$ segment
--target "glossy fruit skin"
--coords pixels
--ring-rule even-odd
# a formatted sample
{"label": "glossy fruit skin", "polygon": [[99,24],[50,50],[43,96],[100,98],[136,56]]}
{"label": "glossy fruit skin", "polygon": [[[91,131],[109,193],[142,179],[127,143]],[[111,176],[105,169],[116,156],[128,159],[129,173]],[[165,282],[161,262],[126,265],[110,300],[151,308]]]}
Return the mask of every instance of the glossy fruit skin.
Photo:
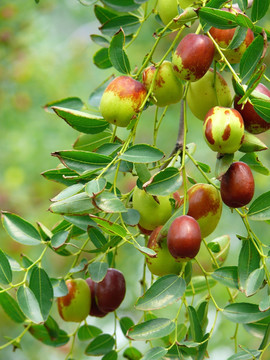
{"label": "glossy fruit skin", "polygon": [[90,289],[91,293],[91,304],[90,308],[89,315],[102,318],[103,317],[107,315],[107,312],[102,312],[98,307],[96,301],[96,287],[97,283],[92,280],[91,278],[87,278],[86,281]]}
{"label": "glossy fruit skin", "polygon": [[192,259],[196,256],[199,251],[201,242],[201,234],[200,227],[197,221],[192,217],[187,215],[183,215],[176,218],[172,223],[168,231],[167,240],[167,245],[171,255],[177,259],[181,259],[185,261]]}
{"label": "glossy fruit skin", "polygon": [[204,35],[194,34],[192,33],[185,36],[180,42],[172,56],[173,69],[174,69],[176,76],[183,80],[192,81],[196,81],[203,77],[209,69],[214,57],[215,49],[214,45],[211,39]]}
{"label": "glossy fruit skin", "polygon": [[[240,46],[235,49],[223,50],[223,53],[227,59],[231,64],[235,64],[240,62],[241,59],[243,54],[247,48],[252,42],[254,39],[254,35],[250,28],[249,30],[248,28],[246,36],[244,40]],[[221,48],[226,49],[230,43],[233,38],[236,28],[228,29],[220,29],[213,27],[209,30],[209,31],[211,35]],[[221,56],[217,53],[216,52],[215,58],[218,60]],[[229,9],[225,8],[221,10],[229,11],[234,13],[234,10],[230,11]]]}
{"label": "glossy fruit skin", "polygon": [[188,191],[188,202],[189,206],[187,215],[193,217],[199,224],[201,231],[201,235],[203,238],[207,236],[213,232],[218,224],[222,213],[222,202],[221,198],[220,193],[214,186],[210,184],[199,183],[192,186]]}
{"label": "glossy fruit skin", "polygon": [[207,113],[212,107],[218,106],[226,107],[230,107],[232,100],[231,92],[229,87],[227,83],[223,77],[217,72],[215,78],[213,70],[211,67],[207,72],[202,78],[195,82],[190,83],[187,93],[187,102],[190,109],[194,116],[201,120],[204,120]]}
{"label": "glossy fruit skin", "polygon": [[242,117],[238,111],[234,109],[223,107],[217,106],[211,109],[210,109],[205,118],[203,127],[204,131],[204,137],[209,147],[214,151],[224,154],[228,153],[233,153],[239,149],[243,141],[244,137],[244,125]]}
{"label": "glossy fruit skin", "polygon": [[139,225],[143,228],[147,230],[153,230],[160,225],[164,225],[166,221],[171,217],[172,209],[169,196],[158,196],[159,204],[155,201],[152,195],[148,194],[143,190],[140,189],[136,186],[134,190],[133,197],[133,208],[140,213],[140,218]]}
{"label": "glossy fruit skin", "polygon": [[[178,16],[178,3],[181,8],[184,9],[189,6],[193,4],[194,0],[158,0],[158,5],[157,7],[158,13],[164,25],[166,25],[174,18]],[[180,26],[177,24],[173,24],[169,27],[172,29],[176,29]]]}
{"label": "glossy fruit skin", "polygon": [[107,87],[104,92],[101,99],[100,108],[101,113],[105,120],[113,124],[121,127],[125,127],[128,125],[132,118],[135,118],[146,96],[147,92],[145,86],[141,83],[128,76],[119,76],[112,81]]}
{"label": "glossy fruit skin", "polygon": [[[173,70],[172,63],[168,61],[164,61],[161,65],[156,76],[153,88],[153,94],[156,100],[156,106],[162,107],[179,102],[183,95],[183,87],[181,82],[175,75]],[[145,69],[143,73],[143,82],[148,91],[150,89],[156,70],[155,66],[152,65]]]}
{"label": "glossy fruit skin", "polygon": [[80,322],[84,320],[88,316],[91,303],[91,295],[89,287],[84,279],[68,279],[66,283],[68,290],[68,294],[64,296],[57,299],[59,313],[63,320],[71,322]]}
{"label": "glossy fruit skin", "polygon": [[147,247],[153,250],[157,253],[157,258],[146,258],[147,266],[151,273],[158,276],[163,276],[171,274],[179,274],[182,268],[182,263],[177,261],[170,253],[167,246],[167,241],[166,237],[162,237],[159,235],[162,228],[162,226],[159,226],[152,232],[148,242]]}
{"label": "glossy fruit skin", "polygon": [[248,165],[243,162],[239,161],[231,164],[231,165],[225,174],[222,176],[220,188],[222,200],[226,205],[232,208],[238,208],[246,205],[252,200],[254,193],[255,185],[253,175]]}
{"label": "glossy fruit skin", "polygon": [[[244,129],[253,134],[258,134],[267,131],[270,127],[270,123],[268,123],[257,114],[252,104],[248,101],[246,103],[242,109],[242,104],[237,104],[240,99],[240,96],[236,96],[234,102],[234,108],[239,111],[243,118],[245,127],[246,128]],[[260,83],[255,89],[255,91],[267,96],[270,101],[270,90],[262,84]]]}

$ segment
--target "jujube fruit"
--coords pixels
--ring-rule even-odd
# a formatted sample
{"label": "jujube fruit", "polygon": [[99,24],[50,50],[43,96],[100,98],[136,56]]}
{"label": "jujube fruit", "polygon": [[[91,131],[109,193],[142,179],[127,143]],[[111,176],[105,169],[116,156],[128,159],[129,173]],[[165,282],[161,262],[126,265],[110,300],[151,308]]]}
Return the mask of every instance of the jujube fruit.
{"label": "jujube fruit", "polygon": [[254,181],[253,175],[249,166],[243,162],[239,161],[231,164],[231,165],[225,174],[222,176],[220,188],[222,201],[228,206],[234,208],[238,208],[246,205],[252,200],[254,193],[255,186]]}
{"label": "jujube fruit", "polygon": [[168,231],[167,240],[167,245],[169,250],[173,257],[177,259],[181,259],[185,261],[192,259],[196,256],[199,251],[201,242],[201,234],[200,227],[197,221],[192,217],[187,215],[183,215],[176,218],[172,223]]}
{"label": "jujube fruit", "polygon": [[90,278],[86,279],[89,287],[94,294],[95,301],[93,305],[89,310],[91,315],[101,317],[105,316],[109,312],[111,312],[117,309],[120,305],[125,297],[126,287],[125,279],[122,273],[118,270],[113,268],[109,268],[103,280],[99,282],[95,282]]}
{"label": "jujube fruit", "polygon": [[170,201],[170,196],[158,196],[159,204],[153,197],[153,196],[140,189],[136,186],[133,193],[133,208],[139,212],[140,216],[139,225],[143,228],[147,230],[154,230],[157,226],[162,225],[170,218],[172,211],[172,207]]}
{"label": "jujube fruit", "polygon": [[76,322],[80,322],[84,320],[88,316],[91,303],[91,295],[89,287],[87,283],[84,279],[70,279],[66,281],[66,285],[68,289],[68,294],[62,297],[58,297],[57,301],[58,305],[58,310],[60,315],[65,321]]}
{"label": "jujube fruit", "polygon": [[161,65],[158,70],[153,65],[145,69],[143,73],[143,81],[148,91],[150,88],[156,72],[157,70],[158,72],[155,78],[152,92],[156,100],[156,106],[162,107],[179,102],[183,95],[183,87],[181,82],[175,75],[172,67],[172,63],[168,61],[164,61]]}
{"label": "jujube fruit", "polygon": [[201,231],[201,236],[205,237],[212,233],[215,229],[220,219],[222,211],[222,202],[221,198],[220,193],[214,186],[210,184],[199,183],[192,186],[188,191],[188,206],[189,206],[187,215],[193,217],[199,224]]}
{"label": "jujube fruit", "polygon": [[[267,131],[270,127],[270,123],[266,122],[255,110],[254,107],[249,100],[244,105],[242,104],[238,104],[238,100],[239,101],[241,97],[240,96],[236,96],[234,102],[234,108],[239,111],[243,118],[245,127],[246,128],[244,129],[253,134],[258,134]],[[258,98],[261,93],[270,99],[270,90],[262,84],[260,83],[255,89],[255,91],[259,93]]]}
{"label": "jujube fruit", "polygon": [[104,92],[101,99],[100,108],[101,113],[105,120],[111,123],[121,127],[125,127],[130,123],[131,119],[135,117],[144,101],[147,94],[147,91],[144,85],[138,81],[128,76],[119,76],[112,81],[107,87]]}
{"label": "jujube fruit", "polygon": [[203,77],[207,71],[209,69],[214,57],[215,49],[214,45],[211,39],[204,35],[194,34],[192,33],[185,36],[180,42],[172,56],[173,69],[174,69],[176,76],[183,80],[192,81],[196,81]]}
{"label": "jujube fruit", "polygon": [[204,137],[209,147],[214,151],[221,153],[233,153],[237,151],[240,147],[243,141],[244,137],[244,125],[242,117],[238,111],[234,109],[223,107],[217,106],[211,109],[210,109],[205,118],[203,127],[204,131]]}
{"label": "jujube fruit", "polygon": [[[239,63],[247,47],[251,44],[254,39],[254,35],[252,31],[248,27],[247,31],[246,36],[242,43],[237,48],[233,49],[226,49],[229,45],[234,36],[237,27],[230,29],[220,29],[213,27],[209,31],[211,35],[217,43],[222,49],[223,53],[227,59],[231,64]],[[216,52],[215,58],[219,59],[220,57],[219,53]],[[225,11],[234,12],[226,8],[221,9]]]}
{"label": "jujube fruit", "polygon": [[87,278],[86,281],[90,289],[91,293],[91,304],[90,308],[89,315],[97,317],[102,317],[106,316],[108,312],[102,312],[98,307],[96,301],[96,291],[95,291],[97,283],[92,280],[91,278]]}
{"label": "jujube fruit", "polygon": [[194,116],[203,121],[207,113],[212,107],[218,106],[228,107],[231,105],[232,99],[230,89],[227,83],[223,77],[217,71],[215,76],[213,69],[210,68],[207,72],[202,78],[195,82],[191,82],[188,88],[187,95],[187,102],[190,109]]}
{"label": "jujube fruit", "polygon": [[162,226],[160,226],[153,230],[148,242],[147,247],[155,251],[158,257],[154,258],[146,258],[146,261],[148,268],[152,274],[159,276],[164,276],[170,274],[179,274],[182,268],[182,263],[176,261],[176,260],[170,253],[167,246],[167,240],[166,235],[162,237],[160,233]]}

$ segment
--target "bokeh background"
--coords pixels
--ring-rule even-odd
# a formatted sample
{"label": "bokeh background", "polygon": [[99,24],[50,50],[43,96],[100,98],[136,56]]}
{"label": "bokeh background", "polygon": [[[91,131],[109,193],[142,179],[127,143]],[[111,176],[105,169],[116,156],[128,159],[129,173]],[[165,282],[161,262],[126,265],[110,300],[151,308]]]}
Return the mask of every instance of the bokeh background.
{"label": "bokeh background", "polygon": [[[45,180],[40,174],[47,169],[54,168],[58,165],[58,160],[50,155],[53,151],[70,149],[78,134],[55,115],[46,113],[43,108],[46,103],[71,96],[77,96],[87,103],[90,93],[106,78],[112,73],[112,69],[100,70],[94,65],[92,59],[99,47],[91,41],[89,34],[99,34],[98,23],[93,14],[93,7],[84,6],[76,0],[41,0],[39,4],[32,0],[1,0],[0,5],[0,200],[0,209],[14,212],[33,223],[40,221],[50,228],[59,219],[47,210],[50,204],[49,199],[63,189],[62,185]],[[121,314],[131,316],[136,322],[137,316],[130,308],[140,293],[139,280],[142,272],[143,256],[127,247],[120,251],[118,266],[126,274],[128,294],[121,308]],[[29,359],[64,359],[67,351],[67,346],[59,349],[50,348],[40,343],[27,334],[22,341],[23,352],[19,350],[12,352],[12,346],[0,352],[0,359],[24,360]],[[241,245],[234,234],[245,235],[245,230],[236,215],[231,213],[224,205],[222,220],[210,239],[225,234],[231,235],[232,243],[227,265],[235,264],[236,253]],[[233,342],[230,338],[235,330],[225,321],[218,324],[215,333],[215,339],[210,346],[210,359],[225,360],[233,351]],[[153,15],[153,20],[148,22],[138,39],[128,50],[132,67],[140,66],[146,53],[150,50],[154,42],[153,33],[159,26],[155,21]],[[157,145],[168,154],[171,150],[176,139],[179,113],[179,104],[170,107],[160,129]],[[189,122],[188,142],[197,143],[196,159],[209,164],[214,171],[215,165],[215,156],[207,147],[202,137],[202,122],[196,119],[188,112]],[[18,261],[22,253],[34,258],[38,255],[35,248],[30,249],[19,244],[10,239],[1,226],[0,231],[0,247]],[[144,113],[138,128],[137,141],[152,143],[152,134],[154,111],[150,108]],[[0,345],[6,342],[5,336],[14,337],[21,331],[6,315],[0,307]],[[45,258],[45,268],[51,276],[62,274],[65,259],[52,257]],[[269,176],[255,175],[256,186],[256,196],[270,189]],[[239,339],[245,345],[256,348],[261,341],[240,328]],[[252,223],[257,233],[265,244],[270,244],[268,224]],[[104,319],[90,322],[111,332],[113,319],[111,315]],[[165,38],[157,49],[154,59],[158,61],[172,40],[169,36]],[[224,306],[222,288],[217,286],[214,291],[215,297]],[[259,156],[266,166],[270,167],[269,150]],[[198,181],[203,180],[191,165],[188,173]],[[82,353],[87,344],[77,349],[78,359],[87,358]],[[206,267],[211,265],[202,250],[201,258]],[[264,134],[259,137],[269,145],[269,134]],[[66,331],[72,331],[72,325],[60,323]],[[270,27],[270,11],[263,26]],[[269,51],[265,60],[269,67],[270,57]],[[53,312],[56,318],[61,322],[54,306]],[[119,135],[125,136],[125,130],[120,130]],[[235,158],[241,158],[240,152]],[[210,325],[213,320],[210,315]]]}

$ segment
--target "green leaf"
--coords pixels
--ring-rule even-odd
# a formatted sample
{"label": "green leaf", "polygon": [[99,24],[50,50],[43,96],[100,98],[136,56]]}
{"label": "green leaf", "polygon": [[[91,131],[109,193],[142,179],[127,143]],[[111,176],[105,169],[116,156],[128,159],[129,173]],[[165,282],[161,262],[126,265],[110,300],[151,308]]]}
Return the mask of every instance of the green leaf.
{"label": "green leaf", "polygon": [[266,122],[270,123],[270,101],[268,100],[261,99],[257,98],[252,98],[251,101],[252,105],[253,105],[255,110]]}
{"label": "green leaf", "polygon": [[101,98],[105,89],[112,80],[115,77],[111,76],[110,77],[96,88],[93,91],[90,95],[88,101],[88,102],[90,106],[98,109],[100,104]]}
{"label": "green leaf", "polygon": [[82,184],[78,183],[70,186],[63,190],[57,195],[50,200],[53,201],[59,201],[67,198],[78,193],[84,188],[84,184]]}
{"label": "green leaf", "polygon": [[76,178],[72,178],[73,175],[74,177],[78,174],[76,172],[66,168],[61,168],[59,169],[54,169],[46,171],[41,174],[43,176],[48,180],[52,180],[53,181],[58,182],[67,186],[72,185],[70,184],[75,184],[79,181],[76,180]]}
{"label": "green leaf", "polygon": [[264,40],[262,36],[258,35],[248,47],[244,53],[241,59],[240,64],[240,76],[244,82],[245,81],[248,80],[252,74],[261,58],[262,54],[263,54],[264,44]]}
{"label": "green leaf", "polygon": [[122,331],[125,337],[129,329],[133,326],[134,326],[134,323],[132,319],[128,317],[122,317],[120,320],[120,326]]}
{"label": "green leaf", "polygon": [[255,246],[251,240],[245,240],[243,241],[242,242],[242,247],[239,255],[238,264],[239,286],[239,288],[242,292],[246,290],[246,283],[249,276],[255,269],[259,268],[260,264],[260,256]]}
{"label": "green leaf", "polygon": [[[11,319],[17,323],[23,323],[25,320],[25,316],[20,309],[18,304],[14,298],[7,293],[9,292],[1,292],[0,295],[0,304],[5,312]],[[1,289],[0,287],[0,291],[3,291],[2,287]]]}
{"label": "green leaf", "polygon": [[106,22],[115,17],[117,17],[117,13],[116,13],[105,7],[99,6],[100,5],[95,5],[94,8],[95,15],[96,17],[99,21],[102,24],[106,23]]}
{"label": "green leaf", "polygon": [[70,223],[74,225],[78,228],[82,230],[87,231],[88,227],[92,226],[93,227],[97,226],[95,222],[88,216],[78,216],[74,215],[76,216],[64,216],[64,219],[68,221]]}
{"label": "green leaf", "polygon": [[142,357],[142,355],[140,351],[133,347],[130,347],[126,349],[125,350],[123,354],[123,357],[129,360],[140,360]]}
{"label": "green leaf", "polygon": [[241,157],[242,158],[238,161],[242,161],[244,162],[253,170],[261,174],[268,176],[270,173],[269,169],[264,166],[261,162],[258,157],[255,153],[248,153]]}
{"label": "green leaf", "polygon": [[199,15],[200,20],[204,21],[209,25],[213,26],[220,29],[230,29],[236,27],[236,16],[233,14],[229,12],[217,9],[206,7],[202,7],[204,8],[200,8],[198,13]]}
{"label": "green leaf", "polygon": [[12,281],[12,272],[10,264],[4,252],[0,249],[0,283],[4,284],[6,285],[11,283]]}
{"label": "green leaf", "polygon": [[255,220],[260,221],[270,220],[270,191],[264,193],[257,198],[253,202],[250,206],[248,213],[248,215],[251,220]]}
{"label": "green leaf", "polygon": [[136,1],[132,0],[125,0],[123,3],[123,0],[103,0],[102,2],[106,5],[114,10],[121,12],[129,12],[137,9],[140,5],[141,4],[137,4]]}
{"label": "green leaf", "polygon": [[49,346],[58,347],[65,345],[69,340],[70,338],[66,332],[61,329],[59,329],[59,327],[55,320],[51,317],[49,317],[47,321],[42,325],[32,325],[29,329],[29,333],[36,339]]}
{"label": "green leaf", "polygon": [[102,334],[102,330],[94,326],[90,325],[84,325],[80,327],[78,331],[78,338],[80,341],[84,341],[89,340],[93,338],[98,336],[98,335]]}
{"label": "green leaf", "polygon": [[122,28],[126,36],[129,35],[134,34],[132,33],[136,32],[140,25],[140,21],[139,18],[133,15],[122,15],[109,20],[105,23],[99,28],[104,35],[112,36],[116,33]]}
{"label": "green leaf", "polygon": [[264,269],[258,269],[260,268],[256,269],[249,275],[249,276],[246,282],[246,296],[251,296],[255,294],[260,288],[261,287],[264,280],[265,273]]}
{"label": "green leaf", "polygon": [[88,267],[88,271],[92,280],[97,283],[103,280],[107,272],[108,268],[108,264],[104,262],[99,262],[98,261],[91,263]]}
{"label": "green leaf", "polygon": [[76,97],[69,97],[67,98],[55,101],[48,103],[44,106],[44,110],[50,113],[54,113],[53,107],[59,107],[69,109],[77,110],[81,110],[82,109],[84,105],[80,98]]}
{"label": "green leaf", "polygon": [[136,172],[140,181],[142,182],[142,184],[146,182],[151,178],[151,174],[146,165],[144,164],[136,163],[135,166]]}
{"label": "green leaf", "polygon": [[135,306],[139,310],[147,311],[148,310],[154,310],[162,308],[167,306],[177,301],[181,298],[185,291],[185,281],[181,278],[176,275],[167,275],[158,279],[146,292],[143,296],[139,298]]}
{"label": "green leaf", "polygon": [[98,45],[99,45],[103,47],[109,47],[109,43],[110,44],[108,40],[104,37],[99,35],[91,34],[93,35],[90,35],[91,40]]}
{"label": "green leaf", "polygon": [[227,305],[224,309],[222,313],[227,318],[231,321],[237,323],[252,323],[263,319],[269,316],[270,314],[270,310],[269,310],[262,312],[259,309],[258,305],[249,303],[245,303],[243,302],[241,303],[235,303]]}
{"label": "green leaf", "polygon": [[126,212],[127,210],[124,205],[118,197],[114,194],[108,191],[105,191],[96,196],[94,200],[96,207],[97,207],[107,213],[111,213]]}
{"label": "green leaf", "polygon": [[39,304],[34,294],[31,289],[25,286],[21,286],[18,288],[17,295],[17,300],[20,307],[22,311],[32,322],[36,323],[40,323],[44,321]]}
{"label": "green leaf", "polygon": [[52,156],[58,157],[63,164],[67,167],[81,174],[87,171],[94,171],[102,168],[109,164],[112,160],[112,158],[107,156],[91,152],[74,150],[66,150],[53,153],[52,152]]}
{"label": "green leaf", "polygon": [[140,214],[137,210],[133,209],[125,209],[128,211],[124,213],[122,213],[122,218],[126,225],[134,226],[138,224],[140,219]]}
{"label": "green leaf", "polygon": [[96,134],[80,134],[73,145],[74,150],[92,151],[96,151],[98,147],[110,141],[112,134],[108,131],[104,131],[104,132]]}
{"label": "green leaf", "polygon": [[121,73],[128,74],[130,73],[130,65],[129,60],[124,49],[125,43],[125,35],[122,28],[113,36],[113,37],[110,44],[109,51],[109,58],[111,62],[115,69]]}
{"label": "green leaf", "polygon": [[63,214],[88,214],[94,207],[91,200],[87,194],[85,193],[81,193],[73,196],[69,198],[56,202],[55,202],[51,205],[49,209],[52,213]]}
{"label": "green leaf", "polygon": [[118,356],[117,352],[115,350],[111,350],[111,351],[102,357],[102,360],[117,360]]}
{"label": "green leaf", "polygon": [[157,360],[162,358],[167,354],[167,350],[163,347],[154,347],[147,351],[142,358],[142,360]]}
{"label": "green leaf", "polygon": [[169,167],[162,171],[161,171],[154,176],[146,187],[147,194],[148,193],[152,195],[159,195],[164,196],[169,195],[178,190],[182,184],[182,178],[180,174],[179,169],[173,167]]}
{"label": "green leaf", "polygon": [[153,340],[170,334],[175,328],[175,323],[168,319],[164,318],[156,318],[158,319],[149,320],[140,324],[136,325],[129,329],[127,336],[132,340],[137,340],[135,341],[144,340],[142,341],[149,340]]}
{"label": "green leaf", "polygon": [[109,353],[112,349],[115,343],[114,339],[111,335],[107,334],[101,334],[96,337],[87,347],[85,351],[85,354],[89,356],[100,356]]}
{"label": "green leaf", "polygon": [[[192,287],[190,283],[185,292],[185,295],[188,296],[192,296],[192,295],[200,293],[207,290],[208,288],[206,281],[204,276],[194,276],[191,281],[192,285]],[[213,279],[209,278],[208,281],[208,283],[210,288],[214,286],[216,283],[217,282]]]}
{"label": "green leaf", "polygon": [[2,214],[2,222],[5,229],[8,234],[16,241],[22,244],[27,245],[39,245],[41,240],[40,234],[39,233],[31,224],[15,214],[3,211]]}
{"label": "green leaf", "polygon": [[54,297],[60,297],[64,296],[68,294],[68,289],[64,280],[62,279],[57,279],[51,278],[50,280],[53,287]]}
{"label": "green leaf", "polygon": [[109,56],[109,50],[107,47],[103,47],[96,52],[93,57],[93,62],[98,68],[103,69],[107,69],[113,66]]}
{"label": "green leaf", "polygon": [[160,160],[164,157],[164,153],[160,150],[149,145],[145,144],[136,144],[127,149],[119,158],[123,160],[129,161],[133,163],[148,163],[155,162]]}
{"label": "green leaf", "polygon": [[235,49],[239,47],[243,42],[245,40],[247,32],[247,28],[239,26],[238,26],[235,31],[232,39],[229,44],[229,46],[225,49]]}
{"label": "green leaf", "polygon": [[250,360],[257,359],[260,355],[261,354],[260,351],[256,350],[250,350],[249,348],[248,352],[244,351],[240,351],[237,353],[229,357],[227,360]]}
{"label": "green leaf", "polygon": [[29,284],[29,288],[31,289],[37,300],[41,311],[42,316],[45,321],[48,317],[53,303],[53,296],[54,298],[53,289],[50,279],[44,269],[40,268],[41,267],[37,267],[32,270]]}
{"label": "green leaf", "polygon": [[120,225],[115,223],[113,223],[104,219],[96,217],[92,217],[92,218],[103,230],[105,232],[110,235],[117,235],[123,238],[125,238],[127,234],[126,230]]}
{"label": "green leaf", "polygon": [[52,108],[59,117],[66,121],[66,123],[76,130],[83,133],[90,134],[94,134],[99,133],[105,130],[109,126],[108,122],[101,117],[91,114],[84,112],[79,111],[70,109],[66,109],[62,107],[58,107],[54,106]]}
{"label": "green leaf", "polygon": [[244,324],[244,329],[254,336],[259,338],[263,338],[266,332],[270,322],[270,316],[267,317],[254,323]]}
{"label": "green leaf", "polygon": [[203,334],[201,326],[196,310],[192,306],[188,306],[188,310],[190,326],[190,330],[192,338],[195,342],[201,342],[202,338],[203,338]]}
{"label": "green leaf", "polygon": [[51,243],[52,247],[56,249],[64,245],[67,240],[69,235],[69,231],[61,231],[56,233],[52,236]]}
{"label": "green leaf", "polygon": [[253,2],[251,14],[251,18],[254,23],[264,17],[268,10],[270,2],[269,0],[254,0]]}
{"label": "green leaf", "polygon": [[238,289],[238,270],[237,266],[228,266],[220,268],[217,269],[211,274],[212,278],[218,281],[224,285],[229,287],[232,288]]}
{"label": "green leaf", "polygon": [[248,0],[237,0],[238,5],[241,11],[242,9],[243,13],[247,8],[248,4]]}
{"label": "green leaf", "polygon": [[73,267],[70,269],[70,273],[74,274],[75,273],[81,272],[86,269],[88,263],[87,259],[83,258],[77,266]]}
{"label": "green leaf", "polygon": [[85,187],[85,192],[91,197],[92,197],[100,193],[105,189],[106,183],[106,179],[104,178],[100,178],[98,179],[94,179],[87,183]]}
{"label": "green leaf", "polygon": [[90,239],[97,249],[102,248],[107,242],[106,238],[105,237],[102,232],[98,229],[94,228],[90,228],[88,231],[88,234]]}
{"label": "green leaf", "polygon": [[215,174],[216,178],[219,178],[226,173],[232,163],[234,158],[234,154],[225,154],[220,157],[218,157],[216,161]]}

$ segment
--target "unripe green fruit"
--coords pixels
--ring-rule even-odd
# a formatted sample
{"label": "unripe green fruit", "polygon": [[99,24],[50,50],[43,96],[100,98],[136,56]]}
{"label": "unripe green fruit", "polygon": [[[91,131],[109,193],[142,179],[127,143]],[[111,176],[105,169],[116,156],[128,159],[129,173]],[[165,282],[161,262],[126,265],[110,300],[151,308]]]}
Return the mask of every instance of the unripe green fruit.
{"label": "unripe green fruit", "polygon": [[239,149],[243,141],[244,137],[244,125],[243,120],[240,114],[237,110],[229,108],[217,106],[210,110],[206,115],[203,128],[204,128],[204,137],[209,147],[214,151],[221,153],[233,153]]}
{"label": "unripe green fruit", "polygon": [[173,69],[174,69],[176,76],[183,80],[192,81],[196,81],[203,77],[210,67],[214,57],[215,49],[214,45],[212,41],[208,36],[196,34],[191,33],[185,36],[180,42],[172,56]]}
{"label": "unripe green fruit", "polygon": [[158,226],[152,233],[150,237],[148,242],[147,247],[155,251],[158,257],[154,258],[146,258],[146,261],[148,268],[152,274],[159,276],[163,276],[171,274],[179,274],[182,268],[182,263],[177,261],[170,253],[167,246],[167,241],[166,236],[162,238],[159,234],[163,226]]}
{"label": "unripe green fruit", "polygon": [[108,85],[103,94],[101,99],[100,108],[101,113],[105,120],[111,123],[121,127],[125,127],[128,125],[132,118],[135,118],[147,94],[147,91],[144,85],[141,83],[128,76],[121,76],[116,78]]}
{"label": "unripe green fruit", "polygon": [[[179,102],[183,95],[183,87],[181,82],[175,75],[172,67],[172,63],[168,61],[164,61],[159,68],[154,83],[153,90],[153,94],[156,100],[156,106],[162,107]],[[144,70],[143,77],[143,81],[148,91],[149,90],[155,75],[156,69],[154,66],[150,66]]]}
{"label": "unripe green fruit", "polygon": [[217,72],[215,77],[213,69],[209,69],[205,75],[202,78],[195,82],[190,83],[187,93],[187,102],[190,109],[194,116],[201,120],[204,120],[207,113],[212,107],[217,106],[230,107],[232,100],[230,89],[223,77]]}
{"label": "unripe green fruit", "polygon": [[[159,15],[164,25],[166,25],[173,19],[178,16],[178,5],[183,9],[190,6],[194,3],[194,0],[158,0],[158,7],[157,7]],[[177,24],[173,24],[169,27],[172,29],[176,29],[180,26]]]}
{"label": "unripe green fruit", "polygon": [[155,201],[152,195],[148,194],[143,190],[142,190],[137,187],[135,187],[133,195],[133,208],[140,213],[140,218],[139,225],[147,230],[153,230],[157,227],[164,224],[169,219],[171,215],[172,209],[169,196],[158,196],[159,203]]}
{"label": "unripe green fruit", "polygon": [[68,290],[68,294],[64,296],[57,299],[58,303],[58,310],[60,315],[65,321],[76,322],[80,322],[84,320],[88,316],[91,305],[91,295],[89,287],[86,281],[82,279],[71,279],[66,281],[66,283]]}
{"label": "unripe green fruit", "polygon": [[220,219],[222,211],[222,202],[220,194],[218,190],[214,186],[210,184],[199,183],[192,186],[188,191],[188,201],[189,207],[187,215],[192,216],[199,224],[201,231],[202,237],[206,237],[214,231]]}

